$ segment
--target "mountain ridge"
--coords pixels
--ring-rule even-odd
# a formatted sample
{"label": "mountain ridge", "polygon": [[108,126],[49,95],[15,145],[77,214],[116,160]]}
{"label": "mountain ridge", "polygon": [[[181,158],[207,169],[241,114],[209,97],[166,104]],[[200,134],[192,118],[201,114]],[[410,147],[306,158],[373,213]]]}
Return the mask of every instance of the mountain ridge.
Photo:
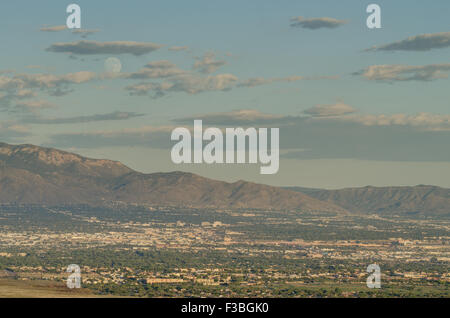
{"label": "mountain ridge", "polygon": [[318,199],[322,201],[336,204],[351,212],[355,212],[374,213],[384,215],[392,214],[409,215],[413,214],[420,215],[431,215],[450,216],[450,189],[431,185],[418,185],[414,186],[402,186],[380,187],[369,186],[357,188],[348,188],[333,190],[317,189],[313,189],[298,187],[286,187],[284,188],[303,193]]}
{"label": "mountain ridge", "polygon": [[358,213],[372,213],[382,215],[415,215],[450,216],[450,189],[429,185],[380,187],[369,186],[332,190],[298,187],[277,187],[254,183],[241,180],[229,183],[200,176],[192,173],[177,171],[146,174],[134,170],[118,161],[88,158],[66,151],[27,144],[21,145],[12,145],[0,142],[0,204],[83,204],[100,205],[113,202],[159,206],[210,208],[264,209],[277,210],[299,210],[311,212]]}
{"label": "mountain ridge", "polygon": [[347,213],[345,209],[331,203],[323,202],[302,193],[270,186],[243,181],[231,183],[206,178],[187,172],[175,172],[146,174],[135,171],[119,162],[103,159],[93,159],[53,148],[47,148],[31,145],[11,145],[0,142],[0,203],[47,204],[101,204],[109,201],[151,205],[197,207],[267,209],[298,209],[306,211],[317,211]]}

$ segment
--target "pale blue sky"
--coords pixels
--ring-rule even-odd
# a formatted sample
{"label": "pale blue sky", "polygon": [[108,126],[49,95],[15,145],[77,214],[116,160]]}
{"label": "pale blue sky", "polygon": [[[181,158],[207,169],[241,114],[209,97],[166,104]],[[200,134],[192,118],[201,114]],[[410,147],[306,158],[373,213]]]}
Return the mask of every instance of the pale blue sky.
{"label": "pale blue sky", "polygon": [[[381,46],[423,34],[443,34],[444,41],[450,31],[449,22],[450,2],[443,0],[429,1],[275,1],[271,0],[229,1],[72,1],[82,8],[82,28],[98,31],[84,38],[69,31],[45,32],[41,28],[64,25],[67,15],[64,10],[70,2],[59,1],[18,1],[0,4],[1,37],[0,65],[1,76],[11,79],[24,74],[51,74],[59,76],[83,71],[94,72],[98,77],[80,84],[62,84],[64,96],[51,96],[49,89],[30,84],[35,97],[3,97],[11,92],[0,86],[1,110],[0,126],[1,140],[13,143],[26,142],[63,148],[87,155],[116,159],[142,171],[190,170],[208,176],[229,180],[242,178],[273,184],[295,184],[305,186],[342,187],[346,186],[430,183],[450,187],[450,167],[449,80],[450,46],[425,50],[363,51],[373,46]],[[299,118],[287,128],[280,127],[281,142],[285,155],[278,175],[263,177],[258,174],[258,169],[235,167],[174,166],[170,161],[170,141],[165,148],[149,127],[172,126],[174,119],[249,109],[268,114]],[[164,97],[131,96],[125,87],[139,84],[177,81],[171,77],[137,80],[123,78],[103,79],[104,60],[112,56],[122,61],[122,74],[131,74],[139,71],[149,62],[168,60],[198,80],[230,73],[236,80],[228,90],[207,90],[192,94],[185,91],[166,91]],[[71,43],[85,40],[97,43],[124,41],[162,44],[161,49],[141,55],[105,53],[83,55],[51,52],[46,50],[56,43]],[[437,66],[431,71],[422,68],[405,74],[421,76],[425,73],[425,80],[378,80],[361,75],[369,67],[378,65]],[[318,105],[334,105],[340,103],[351,107],[356,111],[343,117],[303,122],[304,111]],[[347,21],[336,28],[307,29],[290,26],[290,19],[298,16],[306,18],[331,18]],[[369,30],[366,26],[366,6],[371,3],[380,4],[382,11],[382,30]],[[208,74],[202,73],[192,67],[208,53],[214,54],[212,60],[226,63]],[[131,114],[128,120],[110,120],[76,121],[74,117],[110,114],[117,111]],[[117,135],[137,134],[146,140],[123,138],[123,143],[113,142],[105,136],[104,131]],[[238,87],[251,78],[262,78],[271,82],[255,87]],[[390,116],[400,113],[405,119],[385,123],[380,117],[369,120],[364,116]],[[43,124],[49,118],[72,118],[72,124]],[[292,76],[313,78],[293,81],[281,80]],[[188,46],[188,50],[170,51],[172,46]],[[95,142],[86,142],[90,134],[96,134]],[[427,117],[417,117],[417,113],[428,113]],[[30,107],[39,100],[40,107]],[[416,149],[424,149],[426,156]]]}

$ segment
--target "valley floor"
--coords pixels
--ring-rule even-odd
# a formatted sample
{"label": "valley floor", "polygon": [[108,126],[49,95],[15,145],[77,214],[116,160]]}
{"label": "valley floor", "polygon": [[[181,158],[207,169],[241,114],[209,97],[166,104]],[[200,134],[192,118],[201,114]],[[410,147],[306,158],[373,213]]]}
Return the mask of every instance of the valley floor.
{"label": "valley floor", "polygon": [[[162,297],[450,297],[450,220],[391,217],[387,218],[374,215],[344,215],[325,213],[307,213],[299,211],[213,210],[159,208],[140,206],[122,206],[103,208],[80,206],[54,207],[19,206],[3,206],[0,210],[0,277],[12,276],[0,282],[0,297],[91,297],[95,296]],[[71,290],[66,287],[67,267],[76,263],[80,268],[83,289]],[[369,275],[366,267],[371,264],[378,264],[381,270],[381,289],[369,289],[365,283]]]}

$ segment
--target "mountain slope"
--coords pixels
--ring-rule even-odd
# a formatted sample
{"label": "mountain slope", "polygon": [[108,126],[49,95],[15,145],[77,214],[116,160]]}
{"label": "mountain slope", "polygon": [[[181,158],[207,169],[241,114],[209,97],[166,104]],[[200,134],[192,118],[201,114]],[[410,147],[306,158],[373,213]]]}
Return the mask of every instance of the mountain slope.
{"label": "mountain slope", "polygon": [[301,193],[270,186],[241,181],[230,183],[204,178],[194,174],[181,172],[146,174],[135,173],[127,174],[118,179],[111,190],[114,194],[114,199],[120,201],[130,201],[140,203],[151,203],[164,205],[170,201],[171,205],[179,202],[186,206],[249,208],[268,209],[301,209],[307,211],[330,211],[345,212],[345,210],[333,204],[325,203]]}
{"label": "mountain slope", "polygon": [[101,204],[110,201],[121,201],[127,203],[136,203],[152,205],[231,208],[286,209],[300,209],[305,211],[346,212],[343,208],[331,203],[323,202],[302,193],[264,185],[241,181],[230,183],[213,180],[189,173],[180,172],[145,174],[137,172],[116,161],[90,159],[71,153],[50,148],[44,148],[31,145],[11,145],[0,143],[0,203],[47,204]]}
{"label": "mountain slope", "polygon": [[405,186],[399,187],[375,187],[369,186],[361,188],[351,188],[336,190],[327,190],[300,188],[288,188],[297,191],[327,202],[336,204],[352,212],[365,212],[381,214],[401,214],[444,215],[450,215],[450,189],[441,188],[436,186],[420,185],[419,186],[409,187]]}
{"label": "mountain slope", "polygon": [[76,173],[83,176],[116,177],[133,171],[119,162],[108,160],[102,160],[85,158],[79,155],[51,148],[47,148],[30,145],[11,145],[0,142],[0,161],[8,167],[38,172],[41,174],[51,173],[68,174],[72,175]]}

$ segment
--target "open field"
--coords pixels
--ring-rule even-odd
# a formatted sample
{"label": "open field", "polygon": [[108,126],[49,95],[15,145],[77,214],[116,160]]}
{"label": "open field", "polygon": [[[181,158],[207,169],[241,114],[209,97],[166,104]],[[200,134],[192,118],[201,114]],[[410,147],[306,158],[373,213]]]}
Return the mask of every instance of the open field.
{"label": "open field", "polygon": [[69,289],[64,283],[60,282],[47,281],[39,280],[27,281],[8,279],[0,279],[0,297],[3,298],[74,298],[99,297],[91,291],[83,288],[79,289]]}

